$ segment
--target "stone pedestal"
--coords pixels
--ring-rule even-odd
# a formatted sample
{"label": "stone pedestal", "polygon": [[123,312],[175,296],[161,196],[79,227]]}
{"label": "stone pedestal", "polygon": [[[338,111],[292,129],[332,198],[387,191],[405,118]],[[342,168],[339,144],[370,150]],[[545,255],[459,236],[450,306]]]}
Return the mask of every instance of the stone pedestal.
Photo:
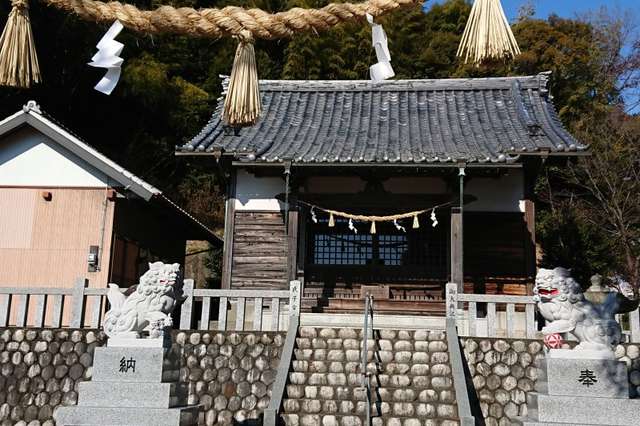
{"label": "stone pedestal", "polygon": [[550,350],[540,366],[542,373],[536,385],[536,391],[529,394],[527,398],[528,417],[520,419],[520,423],[527,426],[542,425],[639,425],[640,400],[629,399],[628,373],[626,364],[598,353],[590,353],[586,351],[564,350]]}
{"label": "stone pedestal", "polygon": [[95,348],[92,381],[80,383],[78,391],[78,405],[73,407],[59,407],[53,415],[58,425],[124,425],[130,426],[157,425],[196,425],[199,406],[186,406],[187,388],[178,383],[180,363],[180,351],[146,343],[129,346],[120,342],[114,342],[115,346],[109,341],[109,347]]}

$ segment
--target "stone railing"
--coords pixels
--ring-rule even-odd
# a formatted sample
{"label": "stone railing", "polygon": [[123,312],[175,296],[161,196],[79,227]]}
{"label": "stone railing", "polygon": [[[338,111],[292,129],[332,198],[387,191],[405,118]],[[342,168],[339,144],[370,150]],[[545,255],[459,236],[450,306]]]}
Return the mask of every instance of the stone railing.
{"label": "stone railing", "polygon": [[[288,290],[237,290],[195,289],[193,279],[185,279],[183,285],[184,298],[181,305],[179,328],[185,330],[195,328],[206,330],[213,328],[218,330],[257,331],[271,331],[286,330],[289,313],[293,313],[298,317],[300,309],[301,281],[292,281]],[[17,327],[56,328],[64,327],[77,328],[99,328],[108,306],[107,293],[109,288],[89,288],[87,279],[78,279],[73,287],[0,287],[0,327],[13,326]],[[194,318],[194,300],[202,305],[200,318]],[[217,307],[217,324],[210,321],[210,315]],[[252,305],[252,312],[247,316],[246,308],[247,304]],[[227,326],[231,315],[235,327]],[[125,292],[127,287],[119,290]]]}
{"label": "stone railing", "polygon": [[[537,331],[537,324],[535,316],[535,303],[532,296],[519,296],[497,295],[471,294],[458,293],[456,283],[448,283],[446,287],[446,306],[447,318],[456,318],[460,335],[490,337],[518,337],[535,338]],[[478,316],[478,303],[486,304],[486,315],[483,319]],[[504,305],[504,312],[497,310]]]}
{"label": "stone railing", "polygon": [[635,343],[640,343],[640,309],[637,309],[627,314],[622,314],[616,315],[616,320],[620,323],[625,341]]}
{"label": "stone railing", "polygon": [[88,288],[88,279],[81,278],[76,281],[73,287],[0,287],[0,327],[10,326],[23,327],[28,325],[39,328],[45,327],[58,328],[62,326],[68,326],[72,328],[98,328],[106,307],[106,295],[109,288]]}
{"label": "stone railing", "polygon": [[[193,289],[193,280],[185,280],[183,290],[186,298],[181,307],[180,328],[185,329],[196,328],[202,330],[208,330],[211,326],[210,314],[213,306],[217,306],[217,320],[215,326],[218,330],[229,330],[229,318],[233,316],[234,330],[241,331],[248,329],[252,331],[268,330],[273,331],[286,330],[288,326],[286,322],[290,315],[300,316],[301,281],[291,281],[289,290],[261,290],[197,289]],[[194,318],[193,309],[193,301],[201,301],[202,305],[200,319]],[[284,304],[288,304],[288,311],[283,313],[280,307]],[[252,305],[252,311],[247,315],[247,304]],[[191,327],[195,319],[198,325]]]}

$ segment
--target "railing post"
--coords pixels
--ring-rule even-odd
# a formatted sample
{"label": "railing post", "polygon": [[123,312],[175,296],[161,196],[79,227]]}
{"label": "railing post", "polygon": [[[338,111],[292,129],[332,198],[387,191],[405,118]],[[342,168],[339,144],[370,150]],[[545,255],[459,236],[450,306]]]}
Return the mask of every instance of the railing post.
{"label": "railing post", "polygon": [[640,342],[640,309],[637,309],[629,313],[629,317],[631,333],[631,342],[637,343]]}
{"label": "railing post", "polygon": [[[373,339],[373,309],[372,305],[373,297],[368,293],[365,294],[365,305],[363,327],[363,336],[362,334],[363,344],[361,358],[361,363],[362,385],[365,389],[367,398],[366,400],[367,406],[365,426],[371,426],[371,391],[369,375],[367,371],[368,351],[368,340],[369,328],[371,328]],[[369,316],[371,316],[371,324],[369,324]]]}
{"label": "railing post", "polygon": [[78,278],[75,283],[72,295],[72,316],[70,324],[70,328],[82,328],[83,324],[85,303],[84,302],[85,298],[84,291],[88,284],[88,279],[82,278]]}
{"label": "railing post", "polygon": [[193,294],[194,284],[194,279],[184,279],[183,282],[183,294],[184,298],[183,302],[181,306],[180,323],[179,325],[180,329],[185,330],[191,329],[192,317]]}
{"label": "railing post", "polygon": [[301,295],[302,290],[301,287],[301,281],[297,280],[291,280],[290,283],[289,308],[289,317],[294,316],[299,317],[300,313]]}
{"label": "railing post", "polygon": [[457,283],[446,283],[446,317],[456,319],[458,303],[457,299],[458,289]]}

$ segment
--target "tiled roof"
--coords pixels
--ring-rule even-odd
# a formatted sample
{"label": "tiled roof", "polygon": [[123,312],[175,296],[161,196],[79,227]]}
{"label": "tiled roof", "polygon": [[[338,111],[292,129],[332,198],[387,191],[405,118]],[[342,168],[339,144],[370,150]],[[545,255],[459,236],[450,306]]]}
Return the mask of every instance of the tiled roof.
{"label": "tiled roof", "polygon": [[367,81],[260,81],[263,115],[255,126],[237,129],[227,127],[221,120],[221,101],[207,124],[200,133],[183,145],[176,148],[179,153],[202,153],[219,151],[255,161],[274,162],[289,160],[300,163],[362,163],[385,162],[411,163],[464,161],[469,162],[507,162],[516,160],[518,154],[544,151],[570,153],[587,149],[563,128],[553,107],[547,87],[548,73],[535,76],[471,79],[403,80],[374,83]]}

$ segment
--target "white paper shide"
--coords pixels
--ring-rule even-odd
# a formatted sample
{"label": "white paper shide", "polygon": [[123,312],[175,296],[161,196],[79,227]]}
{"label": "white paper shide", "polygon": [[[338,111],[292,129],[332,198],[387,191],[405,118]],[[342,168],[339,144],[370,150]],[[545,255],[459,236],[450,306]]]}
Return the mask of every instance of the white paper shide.
{"label": "white paper shide", "polygon": [[366,14],[367,20],[371,26],[372,30],[372,44],[375,50],[377,59],[378,62],[370,67],[370,79],[375,82],[384,80],[396,76],[390,63],[391,59],[386,34],[382,26],[374,23],[372,14]]}
{"label": "white paper shide", "polygon": [[114,38],[122,31],[123,26],[119,21],[115,21],[107,32],[102,38],[97,45],[98,52],[92,57],[92,61],[87,65],[100,68],[105,68],[107,71],[105,75],[94,88],[99,91],[109,96],[117,84],[121,74],[121,67],[123,60],[119,56],[125,46]]}

